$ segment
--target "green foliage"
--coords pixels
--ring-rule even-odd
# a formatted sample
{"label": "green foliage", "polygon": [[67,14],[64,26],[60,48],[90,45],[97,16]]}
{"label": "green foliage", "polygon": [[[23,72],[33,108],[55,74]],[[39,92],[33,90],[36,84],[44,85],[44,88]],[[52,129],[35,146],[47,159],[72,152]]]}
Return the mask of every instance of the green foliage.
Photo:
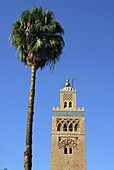
{"label": "green foliage", "polygon": [[22,12],[21,15],[20,20],[24,22],[27,22],[30,14],[31,13],[27,10],[26,10]]}
{"label": "green foliage", "polygon": [[33,51],[37,52],[40,47],[41,49],[42,44],[43,46],[43,41],[42,43],[41,39],[37,39],[37,40],[34,45],[32,49]]}
{"label": "green foliage", "polygon": [[36,60],[39,61],[38,67],[42,68],[44,66],[49,64],[50,68],[54,68],[54,66],[57,60],[59,60],[61,54],[64,46],[64,42],[63,37],[64,31],[60,24],[59,23],[55,21],[55,18],[53,12],[47,10],[45,13],[42,8],[43,7],[36,8],[38,7],[34,7],[31,12],[27,10],[26,10],[22,12],[20,17],[12,26],[12,32],[10,36],[11,43],[19,53],[20,54],[18,58],[20,61],[26,63],[24,64],[28,64],[27,62],[27,58],[32,51],[34,55],[40,59]]}

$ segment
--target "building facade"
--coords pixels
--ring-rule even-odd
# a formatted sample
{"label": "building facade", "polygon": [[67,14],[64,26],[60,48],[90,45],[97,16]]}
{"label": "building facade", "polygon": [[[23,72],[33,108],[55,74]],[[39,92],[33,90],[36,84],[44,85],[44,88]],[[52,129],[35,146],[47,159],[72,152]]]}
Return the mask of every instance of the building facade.
{"label": "building facade", "polygon": [[53,107],[52,114],[53,112],[52,119],[52,135],[51,154],[51,170],[86,170],[86,162],[85,143],[85,123],[84,112],[84,108],[80,109],[79,106],[77,109],[76,102],[76,90],[71,87],[70,88],[69,80],[67,77],[67,80],[66,87],[61,90],[60,91],[60,109],[58,106],[57,108]]}

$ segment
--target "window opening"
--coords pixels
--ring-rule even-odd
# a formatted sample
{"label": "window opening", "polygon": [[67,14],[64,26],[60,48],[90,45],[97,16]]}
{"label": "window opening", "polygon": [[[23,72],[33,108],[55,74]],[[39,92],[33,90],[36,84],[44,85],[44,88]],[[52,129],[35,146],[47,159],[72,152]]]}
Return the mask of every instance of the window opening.
{"label": "window opening", "polygon": [[72,102],[69,102],[69,107],[72,107]]}
{"label": "window opening", "polygon": [[64,148],[64,154],[67,154],[67,148]]}
{"label": "window opening", "polygon": [[72,123],[71,125],[70,123],[69,130],[69,131],[73,131]]}
{"label": "window opening", "polygon": [[78,127],[78,124],[76,124],[74,128],[74,131],[77,131]]}
{"label": "window opening", "polygon": [[64,108],[68,107],[67,106],[67,102],[64,102]]}
{"label": "window opening", "polygon": [[59,136],[59,141],[61,141],[61,138]]}
{"label": "window opening", "polygon": [[64,124],[63,129],[63,131],[67,131],[67,126],[68,125]]}
{"label": "window opening", "polygon": [[57,129],[57,131],[60,131],[61,127],[61,124],[59,122]]}
{"label": "window opening", "polygon": [[69,148],[69,154],[72,154],[72,148]]}

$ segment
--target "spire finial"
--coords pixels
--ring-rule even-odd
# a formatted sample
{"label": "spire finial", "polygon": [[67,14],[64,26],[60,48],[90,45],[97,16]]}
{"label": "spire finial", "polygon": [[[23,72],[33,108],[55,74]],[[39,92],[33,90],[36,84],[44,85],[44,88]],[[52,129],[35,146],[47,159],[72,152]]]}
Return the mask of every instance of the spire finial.
{"label": "spire finial", "polygon": [[67,80],[66,87],[69,87],[70,86],[69,79],[67,76]]}

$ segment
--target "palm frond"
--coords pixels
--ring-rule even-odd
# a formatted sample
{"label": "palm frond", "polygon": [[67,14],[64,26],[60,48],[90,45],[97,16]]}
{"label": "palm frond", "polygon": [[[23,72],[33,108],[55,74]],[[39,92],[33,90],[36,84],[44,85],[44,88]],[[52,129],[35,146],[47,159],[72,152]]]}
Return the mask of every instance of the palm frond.
{"label": "palm frond", "polygon": [[49,25],[53,22],[55,18],[53,12],[49,11],[47,15],[47,25]]}
{"label": "palm frond", "polygon": [[32,51],[38,52],[39,48],[41,48],[42,44],[43,46],[43,41],[42,43],[41,39],[37,39],[37,40],[32,48]]}
{"label": "palm frond", "polygon": [[39,8],[35,7],[32,9],[31,13],[32,19],[33,19],[35,23],[37,23],[41,24],[43,20],[43,10],[41,6]]}
{"label": "palm frond", "polygon": [[22,12],[20,18],[21,21],[26,22],[28,21],[30,15],[30,11],[28,10],[26,10]]}

